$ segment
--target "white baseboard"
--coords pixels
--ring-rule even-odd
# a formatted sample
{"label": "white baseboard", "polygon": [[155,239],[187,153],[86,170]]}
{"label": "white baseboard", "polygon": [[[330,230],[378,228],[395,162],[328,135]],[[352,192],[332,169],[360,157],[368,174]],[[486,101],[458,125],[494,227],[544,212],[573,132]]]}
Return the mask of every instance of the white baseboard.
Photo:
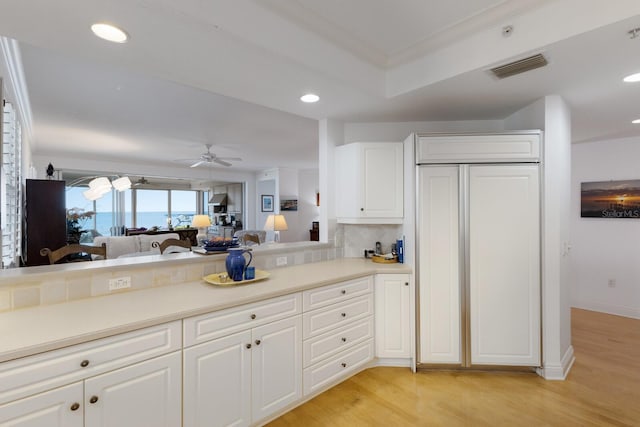
{"label": "white baseboard", "polygon": [[562,358],[559,365],[546,365],[542,368],[536,370],[538,374],[548,380],[565,380],[572,366],[575,361],[573,346],[570,345],[565,353]]}
{"label": "white baseboard", "polygon": [[411,359],[407,358],[378,358],[374,360],[374,366],[387,367],[406,367],[411,368]]}
{"label": "white baseboard", "polygon": [[582,309],[626,317],[640,319],[640,308],[636,307],[622,306],[604,303],[604,302],[584,300],[581,299],[572,303],[572,307]]}

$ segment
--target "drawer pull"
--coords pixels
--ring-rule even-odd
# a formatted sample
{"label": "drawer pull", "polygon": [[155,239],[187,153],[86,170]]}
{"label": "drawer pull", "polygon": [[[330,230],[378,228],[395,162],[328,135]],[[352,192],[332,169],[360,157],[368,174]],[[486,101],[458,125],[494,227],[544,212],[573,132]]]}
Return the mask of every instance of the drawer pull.
{"label": "drawer pull", "polygon": [[347,366],[347,364],[343,362],[342,364],[341,362],[341,366],[344,368],[348,367]]}
{"label": "drawer pull", "polygon": [[342,313],[341,314],[341,315],[343,318],[346,317],[347,314],[344,312]]}
{"label": "drawer pull", "polygon": [[96,397],[95,395],[91,397],[89,401],[92,404],[94,404],[99,400],[97,396]]}
{"label": "drawer pull", "polygon": [[253,320],[257,319],[256,318],[256,315],[255,314],[251,314],[250,318]]}
{"label": "drawer pull", "polygon": [[79,409],[80,408],[80,404],[76,402],[74,403],[70,406],[70,410],[73,411],[75,411]]}
{"label": "drawer pull", "polygon": [[255,340],[255,344],[257,345],[260,345],[261,344],[261,340],[257,339],[259,340]]}
{"label": "drawer pull", "polygon": [[249,349],[251,349],[252,345],[249,343],[250,344],[246,344],[246,348]]}
{"label": "drawer pull", "polygon": [[89,360],[83,360],[80,364],[81,367],[87,367],[89,364],[90,363]]}
{"label": "drawer pull", "polygon": [[344,337],[340,339],[343,341],[341,342],[345,342],[348,340],[346,339],[348,338]]}
{"label": "drawer pull", "polygon": [[346,293],[346,290],[342,290],[341,293],[343,295],[347,294]]}

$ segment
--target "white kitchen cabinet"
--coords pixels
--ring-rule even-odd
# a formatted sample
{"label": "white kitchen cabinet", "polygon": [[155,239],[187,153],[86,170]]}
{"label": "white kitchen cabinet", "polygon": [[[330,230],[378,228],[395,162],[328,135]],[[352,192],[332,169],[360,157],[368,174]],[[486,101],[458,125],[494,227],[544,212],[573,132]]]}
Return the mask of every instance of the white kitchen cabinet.
{"label": "white kitchen cabinet", "polygon": [[377,274],[375,278],[375,302],[376,358],[411,358],[411,336],[410,313],[411,295],[410,276],[406,274]]}
{"label": "white kitchen cabinet", "polygon": [[251,422],[251,371],[252,339],[250,330],[237,333],[184,349],[183,419],[184,427],[201,426],[248,426]]}
{"label": "white kitchen cabinet", "polygon": [[243,184],[239,183],[227,185],[227,212],[232,213],[242,213],[243,209]]}
{"label": "white kitchen cabinet", "polygon": [[335,153],[336,183],[338,187],[336,194],[336,215],[338,223],[359,224],[399,224],[403,222],[403,143],[351,143],[336,147]]}
{"label": "white kitchen cabinet", "polygon": [[302,352],[301,319],[298,315],[197,345],[184,350],[184,426],[245,426],[265,418],[300,399],[302,395]]}
{"label": "white kitchen cabinet", "polygon": [[[540,278],[540,166],[536,163],[539,150],[540,134],[526,133],[519,136],[456,136],[452,139],[423,136],[418,139],[418,162],[427,162],[419,166],[418,228],[420,232],[417,244],[418,265],[420,350],[418,362],[429,365],[445,364],[466,367],[491,365],[536,367],[541,365],[540,352],[541,283]],[[446,155],[452,156],[448,163],[455,163],[460,159],[470,160],[471,164],[439,165],[446,162]],[[443,145],[444,140],[451,142],[452,146]],[[516,165],[512,161],[527,162]]]}
{"label": "white kitchen cabinet", "polygon": [[180,351],[87,379],[84,384],[85,427],[172,427],[181,425],[181,358]]}
{"label": "white kitchen cabinet", "polygon": [[49,426],[72,427],[169,427],[181,425],[181,352],[176,352],[171,354],[159,357],[55,389],[11,402],[0,406],[0,426],[38,427]]}
{"label": "white kitchen cabinet", "polygon": [[33,426],[76,426],[174,426],[180,424],[181,416],[181,351],[181,321],[176,321],[97,340],[0,364],[0,421],[0,425]]}
{"label": "white kitchen cabinet", "polygon": [[4,426],[19,427],[82,427],[84,410],[83,395],[83,386],[82,381],[15,401],[0,406],[0,425]]}
{"label": "white kitchen cabinet", "polygon": [[374,318],[373,278],[369,276],[309,290],[303,292],[303,380],[305,396],[318,393],[352,375],[372,360],[374,356]]}
{"label": "white kitchen cabinet", "polygon": [[478,365],[488,364],[495,365],[540,366],[540,238],[539,178],[537,165],[479,166],[470,167],[469,207],[472,214],[469,219],[469,270],[471,362]]}
{"label": "white kitchen cabinet", "polygon": [[252,360],[252,413],[254,421],[266,418],[302,397],[302,331],[301,316],[297,316],[255,328],[252,332],[253,347]]}

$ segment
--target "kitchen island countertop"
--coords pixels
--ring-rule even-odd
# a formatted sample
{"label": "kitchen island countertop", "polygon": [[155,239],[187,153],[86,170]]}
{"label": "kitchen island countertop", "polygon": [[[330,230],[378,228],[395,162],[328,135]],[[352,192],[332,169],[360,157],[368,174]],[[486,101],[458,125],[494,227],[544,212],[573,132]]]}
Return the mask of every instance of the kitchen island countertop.
{"label": "kitchen island countertop", "polygon": [[411,273],[411,269],[406,264],[377,264],[361,258],[344,258],[336,260],[305,264],[271,270],[269,279],[245,285],[226,287],[218,287],[208,284],[202,280],[83,299],[64,303],[34,307],[0,313],[0,362],[27,356],[158,324],[300,291],[378,273]]}

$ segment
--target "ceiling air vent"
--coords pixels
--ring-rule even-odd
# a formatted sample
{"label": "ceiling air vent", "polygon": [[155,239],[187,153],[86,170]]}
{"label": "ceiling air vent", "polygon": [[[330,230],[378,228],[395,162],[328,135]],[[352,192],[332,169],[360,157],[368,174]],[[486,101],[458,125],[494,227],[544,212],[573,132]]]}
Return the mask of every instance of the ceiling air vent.
{"label": "ceiling air vent", "polygon": [[493,68],[490,70],[497,78],[501,79],[525,72],[548,65],[546,58],[541,54],[536,54],[536,55]]}

